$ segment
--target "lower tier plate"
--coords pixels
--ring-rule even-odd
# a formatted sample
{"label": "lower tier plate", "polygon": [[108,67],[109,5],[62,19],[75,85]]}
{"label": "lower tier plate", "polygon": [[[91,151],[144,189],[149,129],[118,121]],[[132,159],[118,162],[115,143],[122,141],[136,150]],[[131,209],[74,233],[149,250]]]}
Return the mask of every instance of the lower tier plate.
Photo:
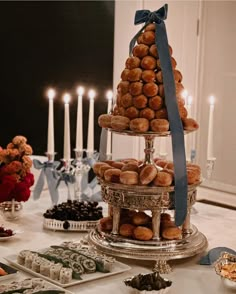
{"label": "lower tier plate", "polygon": [[160,259],[165,260],[179,259],[194,256],[204,251],[207,247],[208,243],[206,237],[193,225],[191,225],[192,233],[187,235],[180,240],[162,241],[155,241],[149,242],[135,243],[128,239],[121,239],[110,234],[103,234],[97,229],[92,230],[89,234],[88,238],[90,243],[95,246],[98,250],[106,254],[114,256],[133,259],[152,260],[156,260]]}

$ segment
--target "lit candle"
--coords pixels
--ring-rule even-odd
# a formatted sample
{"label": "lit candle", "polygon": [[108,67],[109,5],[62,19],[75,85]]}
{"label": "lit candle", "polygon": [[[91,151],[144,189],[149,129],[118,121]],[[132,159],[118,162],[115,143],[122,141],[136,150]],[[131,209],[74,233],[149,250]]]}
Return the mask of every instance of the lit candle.
{"label": "lit candle", "polygon": [[64,103],[64,111],[65,109],[64,116],[64,160],[67,161],[71,159],[70,150],[70,123],[69,108],[69,104],[70,98],[71,98],[69,94],[65,94],[63,97]]}
{"label": "lit candle", "polygon": [[214,96],[210,96],[209,100],[210,104],[209,115],[208,134],[207,154],[207,160],[211,160],[215,159],[214,155],[213,154],[213,122],[214,106],[215,98]]}
{"label": "lit candle", "polygon": [[[187,161],[191,161],[191,157],[192,141],[192,134],[186,134],[185,137],[185,143],[186,159]],[[192,96],[187,96],[186,99],[186,107],[188,115],[188,117],[191,117],[191,113],[192,101],[193,100]]]}
{"label": "lit candle", "polygon": [[89,114],[88,129],[87,146],[87,152],[89,153],[93,153],[94,151],[94,98],[96,94],[94,90],[90,90],[88,93],[89,99]]}
{"label": "lit candle", "polygon": [[[110,89],[108,92],[107,90],[106,98],[107,96],[108,104],[107,113],[110,114],[112,109],[112,103],[113,93]],[[111,137],[111,133],[109,130],[107,133],[107,145],[106,152],[108,156],[111,155],[111,142],[112,144],[111,139],[112,141]]]}
{"label": "lit candle", "polygon": [[51,155],[55,154],[54,153],[54,117],[53,104],[53,100],[55,96],[56,93],[55,92],[53,89],[49,89],[47,93],[47,95],[49,99],[49,103],[48,120],[48,134],[47,149],[47,153]]}
{"label": "lit candle", "polygon": [[82,99],[84,92],[84,88],[82,87],[78,87],[77,92],[78,96],[77,113],[77,119],[76,136],[76,150],[80,151],[83,150],[83,108]]}

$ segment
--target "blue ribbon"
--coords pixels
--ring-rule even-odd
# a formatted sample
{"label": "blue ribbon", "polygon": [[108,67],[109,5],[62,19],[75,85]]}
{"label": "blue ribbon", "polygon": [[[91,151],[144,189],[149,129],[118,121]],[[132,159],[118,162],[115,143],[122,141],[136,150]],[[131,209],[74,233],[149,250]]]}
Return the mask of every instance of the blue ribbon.
{"label": "blue ribbon", "polygon": [[75,183],[75,174],[74,176],[73,172],[69,171],[70,172],[64,171],[54,171],[54,176],[57,180],[56,188],[58,188],[58,185],[59,187],[61,180],[62,182],[63,180],[68,188],[68,184],[71,183],[71,184]]}
{"label": "blue ribbon", "polygon": [[57,161],[52,162],[48,161],[44,162],[43,163],[36,159],[34,159],[33,162],[34,167],[39,170],[41,169],[41,171],[33,192],[33,196],[34,200],[38,200],[39,199],[43,189],[45,182],[45,176],[47,181],[49,191],[51,198],[53,204],[57,204],[59,197],[59,195],[56,186],[56,181],[53,174],[54,170],[58,167],[60,163]]}
{"label": "blue ribbon", "polygon": [[130,43],[130,55],[134,45],[138,36],[147,25],[154,22],[156,27],[155,34],[155,39],[160,61],[162,71],[165,96],[165,102],[167,109],[171,133],[174,166],[175,182],[175,224],[178,226],[182,225],[185,220],[187,213],[187,193],[188,189],[187,185],[186,162],[184,143],[184,135],[183,128],[178,109],[175,88],[175,83],[174,79],[170,53],[169,52],[168,40],[164,21],[167,17],[168,6],[166,3],[163,7],[156,11],[152,12],[148,10],[137,10],[135,17],[135,24],[145,23],[144,27],[134,36]]}

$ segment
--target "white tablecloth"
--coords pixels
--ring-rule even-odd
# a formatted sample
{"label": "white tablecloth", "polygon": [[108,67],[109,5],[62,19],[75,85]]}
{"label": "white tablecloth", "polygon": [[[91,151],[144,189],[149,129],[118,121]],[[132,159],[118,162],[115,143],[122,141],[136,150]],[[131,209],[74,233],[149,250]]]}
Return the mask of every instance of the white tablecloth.
{"label": "white tablecloth", "polygon": [[[42,225],[43,221],[43,213],[50,207],[51,203],[50,198],[47,191],[44,191],[38,201],[30,200],[24,204],[23,213],[21,219],[11,222],[7,222],[0,217],[0,223],[9,228],[23,232],[16,234],[16,236],[8,241],[0,242],[0,260],[5,262],[4,257],[12,254],[16,254],[23,249],[31,249],[31,250],[43,248],[53,244],[59,244],[67,240],[80,240],[86,233],[70,232],[56,232],[43,229]],[[198,265],[197,262],[204,253],[192,258],[172,261],[173,272],[165,276],[173,282],[169,292],[171,294],[215,294],[236,293],[224,286],[221,281],[220,277],[216,275],[213,266],[206,266]],[[195,208],[198,212],[191,215],[191,222],[207,237],[209,244],[207,251],[212,248],[221,246],[228,247],[236,250],[236,238],[235,229],[236,211],[208,205],[200,203],[196,203]],[[96,293],[109,294],[113,292],[117,294],[122,293],[129,293],[129,288],[124,285],[123,280],[135,274],[150,272],[154,263],[149,261],[139,261],[119,258],[118,260],[127,264],[132,268],[129,271],[102,279],[66,288],[70,291],[77,293],[91,294]],[[63,201],[66,193],[61,190],[60,201]],[[106,214],[106,205],[104,202],[104,211]]]}

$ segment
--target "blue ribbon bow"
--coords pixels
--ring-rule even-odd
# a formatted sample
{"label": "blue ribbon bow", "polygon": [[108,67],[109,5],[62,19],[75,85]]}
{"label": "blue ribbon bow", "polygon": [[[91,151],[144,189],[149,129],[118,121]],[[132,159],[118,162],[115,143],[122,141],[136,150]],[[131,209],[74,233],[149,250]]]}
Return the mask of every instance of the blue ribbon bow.
{"label": "blue ribbon bow", "polygon": [[175,182],[175,223],[177,226],[182,225],[185,220],[187,213],[187,195],[188,189],[187,184],[186,161],[184,143],[184,135],[182,122],[179,114],[175,89],[175,83],[173,73],[166,29],[164,21],[167,17],[168,6],[166,3],[163,7],[156,11],[152,12],[148,10],[137,10],[135,17],[135,24],[139,24],[145,22],[145,24],[134,37],[131,41],[129,49],[131,54],[137,38],[146,26],[150,23],[155,22],[156,29],[155,32],[155,41],[159,55],[162,72],[165,95],[165,102],[167,110],[171,133],[174,166]]}
{"label": "blue ribbon bow", "polygon": [[57,161],[49,162],[51,161],[42,162],[34,158],[33,163],[34,167],[39,170],[41,169],[41,171],[33,192],[33,196],[34,200],[38,200],[39,199],[43,189],[45,182],[45,176],[46,178],[51,198],[53,204],[57,204],[59,197],[59,195],[56,186],[56,181],[53,174],[54,170],[58,167],[60,163]]}

